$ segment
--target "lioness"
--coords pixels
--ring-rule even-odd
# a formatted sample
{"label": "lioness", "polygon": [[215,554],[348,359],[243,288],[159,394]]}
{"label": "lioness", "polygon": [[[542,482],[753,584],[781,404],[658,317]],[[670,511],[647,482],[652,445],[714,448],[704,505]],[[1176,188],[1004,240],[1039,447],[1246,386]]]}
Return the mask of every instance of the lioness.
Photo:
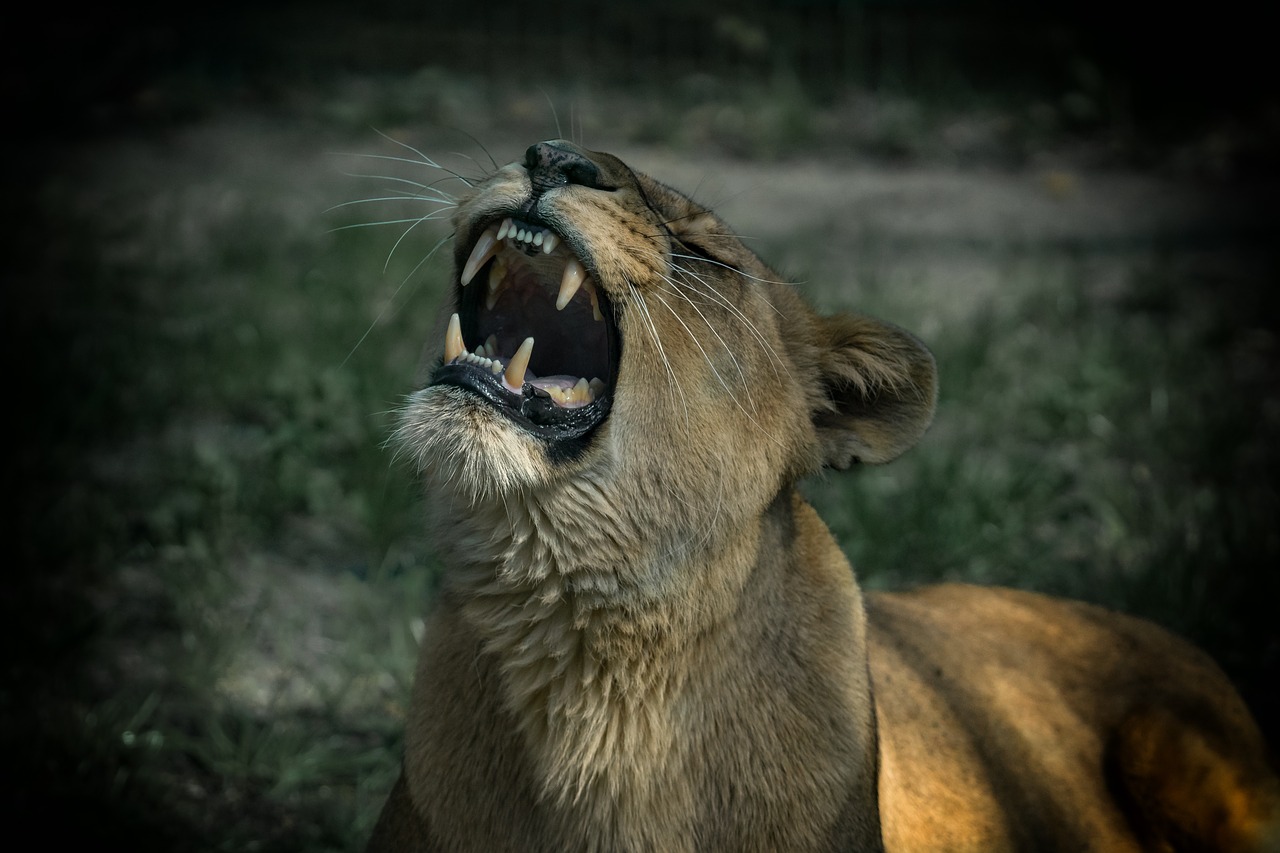
{"label": "lioness", "polygon": [[1280,791],[1255,722],[1221,672],[1200,652],[1150,624],[1091,606],[1008,590],[950,586],[864,597],[828,529],[796,490],[797,481],[821,468],[891,461],[922,437],[935,411],[936,371],[930,352],[906,331],[861,316],[820,317],[708,209],[605,154],[556,141],[541,143],[470,191],[456,209],[456,279],[445,314],[442,362],[404,409],[397,439],[427,480],[429,520],[448,574],[424,639],[408,722],[404,768],[370,841],[372,851],[1280,850]]}

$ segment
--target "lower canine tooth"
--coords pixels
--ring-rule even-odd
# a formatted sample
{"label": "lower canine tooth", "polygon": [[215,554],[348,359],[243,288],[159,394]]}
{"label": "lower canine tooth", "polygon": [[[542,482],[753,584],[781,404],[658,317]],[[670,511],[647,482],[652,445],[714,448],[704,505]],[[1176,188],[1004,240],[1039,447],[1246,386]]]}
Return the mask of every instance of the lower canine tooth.
{"label": "lower canine tooth", "polygon": [[464,341],[461,332],[459,315],[455,312],[451,316],[446,334],[444,358],[445,364],[450,363],[466,352]]}
{"label": "lower canine tooth", "polygon": [[530,337],[525,339],[511,359],[504,374],[504,381],[508,388],[519,392],[523,386],[525,373],[527,369],[534,344],[534,339]]}

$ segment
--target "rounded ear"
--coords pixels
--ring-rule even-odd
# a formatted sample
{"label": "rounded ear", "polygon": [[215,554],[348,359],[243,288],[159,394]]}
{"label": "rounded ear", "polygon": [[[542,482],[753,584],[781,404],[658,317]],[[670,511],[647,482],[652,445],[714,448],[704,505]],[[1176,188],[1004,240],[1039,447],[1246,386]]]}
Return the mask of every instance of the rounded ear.
{"label": "rounded ear", "polygon": [[843,470],[855,463],[884,463],[892,460],[915,444],[931,424],[936,404],[937,372],[932,354],[917,338],[897,327],[864,316],[839,315],[818,320],[825,347],[819,350],[818,365],[826,400],[813,415],[825,465]]}

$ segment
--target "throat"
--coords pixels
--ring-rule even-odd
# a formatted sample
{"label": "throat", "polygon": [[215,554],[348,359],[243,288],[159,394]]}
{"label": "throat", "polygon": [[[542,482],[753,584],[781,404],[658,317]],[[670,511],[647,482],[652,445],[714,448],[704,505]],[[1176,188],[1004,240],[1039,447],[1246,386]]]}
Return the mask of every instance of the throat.
{"label": "throat", "polygon": [[637,545],[605,536],[600,530],[622,528],[602,522],[600,495],[579,489],[579,494],[560,494],[555,501],[508,500],[470,509],[464,524],[453,518],[448,556],[451,596],[481,638],[500,675],[503,704],[513,716],[541,778],[545,794],[565,804],[610,804],[634,814],[652,800],[673,755],[672,705],[683,683],[681,656],[687,653],[687,637],[668,611],[670,600],[636,564],[624,561],[624,556],[644,553]]}

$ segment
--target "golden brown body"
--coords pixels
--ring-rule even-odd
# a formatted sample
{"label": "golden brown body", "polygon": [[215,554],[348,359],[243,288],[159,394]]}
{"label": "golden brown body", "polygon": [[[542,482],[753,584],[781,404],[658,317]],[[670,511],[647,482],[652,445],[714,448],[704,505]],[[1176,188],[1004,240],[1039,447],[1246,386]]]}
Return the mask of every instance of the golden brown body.
{"label": "golden brown body", "polygon": [[458,277],[441,367],[405,409],[399,439],[427,480],[429,518],[448,576],[424,638],[406,735],[405,768],[370,842],[371,851],[1280,850],[1280,792],[1256,727],[1225,678],[1202,654],[1151,625],[1092,607],[1017,592],[954,586],[864,598],[827,528],[794,487],[818,468],[890,461],[921,437],[932,416],[937,372],[925,347],[902,330],[859,316],[819,317],[710,212],[610,157],[558,142],[531,146],[525,162],[501,169],[461,201],[455,218]]}
{"label": "golden brown body", "polygon": [[[875,695],[881,722],[881,813],[888,850],[1162,850],[1161,838],[1178,841],[1172,849],[1209,850],[1275,849],[1275,781],[1266,765],[1263,744],[1249,714],[1217,667],[1203,654],[1151,624],[1098,608],[1023,592],[960,586],[929,587],[914,593],[872,596],[868,605]],[[1145,738],[1157,738],[1161,765],[1136,767],[1132,755]],[[1262,845],[1260,820],[1271,814],[1271,848]],[[1148,801],[1145,792],[1162,785],[1168,788],[1162,801]]]}

